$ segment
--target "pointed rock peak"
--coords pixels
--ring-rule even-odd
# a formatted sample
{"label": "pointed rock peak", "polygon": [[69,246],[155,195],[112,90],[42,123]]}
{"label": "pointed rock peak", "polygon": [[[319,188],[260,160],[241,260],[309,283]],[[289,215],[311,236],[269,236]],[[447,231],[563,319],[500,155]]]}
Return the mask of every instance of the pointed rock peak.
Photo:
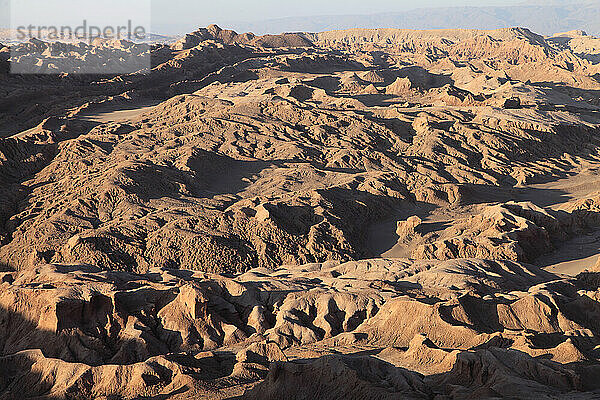
{"label": "pointed rock peak", "polygon": [[219,26],[215,24],[212,24],[207,27],[207,30],[214,35],[218,35],[222,30]]}

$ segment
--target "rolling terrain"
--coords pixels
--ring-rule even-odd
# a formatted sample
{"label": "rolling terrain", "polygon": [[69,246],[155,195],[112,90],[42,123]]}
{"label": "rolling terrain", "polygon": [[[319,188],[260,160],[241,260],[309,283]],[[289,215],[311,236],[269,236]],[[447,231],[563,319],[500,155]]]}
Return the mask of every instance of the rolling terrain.
{"label": "rolling terrain", "polygon": [[[213,25],[188,34],[176,42],[151,45],[152,69],[112,76],[8,74],[10,47],[0,45],[0,373],[0,398],[102,399],[303,399],[379,398],[442,399],[504,398],[581,399],[600,397],[600,263],[600,40],[577,30],[544,37],[524,28],[489,30],[430,30],[365,29],[258,36],[225,30]],[[17,44],[26,56],[11,61],[31,63],[27,45],[41,47],[44,56],[33,60],[40,72],[52,72],[52,64],[76,54],[105,66],[126,54],[136,57],[136,45],[128,42],[60,45],[41,42]]]}

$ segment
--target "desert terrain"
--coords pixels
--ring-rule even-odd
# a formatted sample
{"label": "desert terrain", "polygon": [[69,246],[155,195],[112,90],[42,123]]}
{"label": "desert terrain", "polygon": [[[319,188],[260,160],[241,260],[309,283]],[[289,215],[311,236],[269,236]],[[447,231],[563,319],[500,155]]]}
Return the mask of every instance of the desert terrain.
{"label": "desert terrain", "polygon": [[[433,30],[367,29],[257,36],[211,25],[171,43],[153,43],[151,69],[108,76],[49,73],[57,63],[95,60],[100,66],[141,55],[140,45],[127,42],[60,44],[38,41],[0,46],[0,399],[589,399],[600,396],[600,39],[577,30],[544,37],[522,27],[493,30]],[[38,75],[11,75],[9,61],[36,66]]]}

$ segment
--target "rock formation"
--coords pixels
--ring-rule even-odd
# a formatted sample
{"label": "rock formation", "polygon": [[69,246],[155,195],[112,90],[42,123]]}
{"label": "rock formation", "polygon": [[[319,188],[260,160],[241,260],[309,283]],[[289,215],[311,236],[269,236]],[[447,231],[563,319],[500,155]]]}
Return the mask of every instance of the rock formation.
{"label": "rock formation", "polygon": [[[417,31],[382,29],[258,36],[225,30],[213,25],[171,43],[152,44],[150,71],[111,75],[9,75],[8,46],[0,48],[0,399],[66,399],[202,399],[215,398],[282,399],[391,399],[594,398],[600,396],[599,309],[600,171],[599,67],[595,38],[576,31],[545,38],[526,29]],[[33,45],[45,55],[35,61],[44,70],[56,58],[135,55],[132,43],[57,44],[41,41],[14,45],[26,55],[11,62],[31,62]]]}

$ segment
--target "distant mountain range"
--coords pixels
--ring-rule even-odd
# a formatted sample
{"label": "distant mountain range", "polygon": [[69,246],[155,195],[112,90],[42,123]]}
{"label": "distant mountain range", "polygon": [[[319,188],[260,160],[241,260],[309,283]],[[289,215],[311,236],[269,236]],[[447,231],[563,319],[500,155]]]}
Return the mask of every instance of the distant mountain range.
{"label": "distant mountain range", "polygon": [[[530,0],[520,5],[479,7],[473,6],[411,9],[403,12],[393,12],[363,15],[322,15],[290,17],[252,21],[217,20],[212,22],[218,23],[221,27],[235,30],[240,33],[251,32],[257,35],[272,34],[287,32],[319,32],[331,30],[357,28],[445,29],[458,28],[485,29],[493,29],[509,27],[526,27],[537,33],[546,35],[573,30],[583,30],[592,35],[600,35],[600,0]],[[153,15],[152,31],[158,35],[179,36],[196,30],[203,25],[191,15],[184,16],[176,21],[164,19],[162,15]],[[0,12],[0,29],[9,27],[8,15]],[[0,11],[4,8],[8,0],[0,0]]]}
{"label": "distant mountain range", "polygon": [[545,1],[535,5],[472,7],[457,7],[413,9],[405,12],[364,15],[334,15],[280,18],[253,22],[233,22],[223,25],[241,32],[252,32],[256,34],[276,33],[293,31],[316,32],[357,27],[366,28],[379,28],[384,27],[395,28],[418,29],[468,28],[481,29],[490,29],[519,26],[527,27],[538,33],[547,35],[559,32],[580,29],[595,35],[600,34],[600,1],[576,3],[570,2],[553,2]]}

